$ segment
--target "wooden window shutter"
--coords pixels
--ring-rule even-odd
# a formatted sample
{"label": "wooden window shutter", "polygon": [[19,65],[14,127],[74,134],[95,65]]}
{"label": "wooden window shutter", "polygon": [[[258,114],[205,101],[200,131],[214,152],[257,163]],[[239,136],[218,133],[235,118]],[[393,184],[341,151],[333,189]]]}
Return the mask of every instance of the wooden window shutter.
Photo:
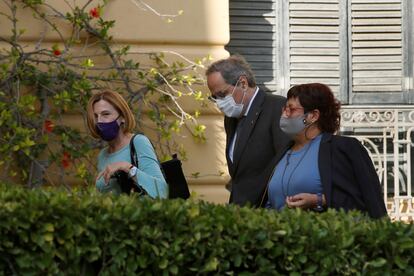
{"label": "wooden window shutter", "polygon": [[329,85],[337,97],[340,98],[341,55],[340,30],[341,26],[340,9],[340,0],[322,0],[318,1],[300,0],[291,0],[288,7],[289,37],[289,65],[290,85],[314,82],[320,82]]}
{"label": "wooden window shutter", "polygon": [[231,0],[229,3],[230,7],[230,41],[226,48],[231,54],[239,54],[245,57],[252,67],[256,78],[257,84],[266,90],[273,91],[277,91],[277,84],[275,71],[277,66],[275,59],[275,31],[276,19],[275,0],[239,0],[235,1]]}
{"label": "wooden window shutter", "polygon": [[357,103],[360,101],[369,103],[374,101],[387,103],[387,98],[394,102],[398,101],[399,95],[391,100],[390,96],[392,93],[401,95],[404,89],[403,84],[403,38],[402,23],[403,13],[401,0],[375,0],[351,0],[350,13],[350,31],[351,49],[350,54],[351,82],[351,102]]}

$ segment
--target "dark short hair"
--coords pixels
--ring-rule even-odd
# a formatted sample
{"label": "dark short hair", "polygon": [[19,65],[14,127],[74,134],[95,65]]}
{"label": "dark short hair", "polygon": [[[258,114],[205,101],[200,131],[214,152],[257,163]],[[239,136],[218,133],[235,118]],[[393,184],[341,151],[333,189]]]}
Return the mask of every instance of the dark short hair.
{"label": "dark short hair", "polygon": [[231,85],[235,85],[240,77],[242,75],[246,77],[249,87],[255,87],[256,83],[255,78],[250,66],[246,60],[242,56],[238,55],[233,55],[228,58],[219,60],[211,64],[206,71],[206,77],[215,72],[219,72],[222,76],[226,83]]}
{"label": "dark short hair", "polygon": [[322,132],[334,133],[339,129],[340,125],[340,103],[334,96],[331,90],[327,85],[319,83],[311,83],[307,84],[303,84],[294,86],[290,88],[287,94],[287,99],[293,98],[297,98],[304,109],[304,113],[317,109],[320,113],[320,117],[318,121],[318,125]]}

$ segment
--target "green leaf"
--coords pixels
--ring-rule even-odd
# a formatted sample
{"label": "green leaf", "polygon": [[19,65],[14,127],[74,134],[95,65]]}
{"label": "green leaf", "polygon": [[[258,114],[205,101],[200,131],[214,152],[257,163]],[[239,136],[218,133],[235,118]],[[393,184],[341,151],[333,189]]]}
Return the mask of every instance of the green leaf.
{"label": "green leaf", "polygon": [[158,266],[160,269],[165,270],[167,268],[168,264],[168,260],[167,259],[163,259],[159,262]]}
{"label": "green leaf", "polygon": [[374,260],[369,262],[369,265],[373,267],[378,268],[383,266],[387,263],[386,259],[382,258],[378,258]]}
{"label": "green leaf", "polygon": [[405,258],[403,260],[403,257],[397,255],[396,257],[395,255],[394,261],[397,265],[400,268],[398,269],[405,270],[407,268],[408,262]]}
{"label": "green leaf", "polygon": [[44,240],[48,242],[52,242],[53,241],[53,237],[54,237],[52,233],[46,233],[48,234],[44,234],[43,239],[44,237]]}
{"label": "green leaf", "polygon": [[236,254],[234,257],[234,266],[236,267],[240,267],[240,266],[242,262],[242,256],[240,254]]}
{"label": "green leaf", "polygon": [[216,271],[217,269],[217,267],[219,263],[218,259],[215,257],[210,259],[209,259],[202,270],[204,272]]}
{"label": "green leaf", "polygon": [[44,230],[48,232],[54,232],[55,229],[53,224],[51,223],[47,223],[43,225]]}
{"label": "green leaf", "polygon": [[300,255],[298,258],[299,262],[303,264],[307,262],[308,259],[306,255]]}
{"label": "green leaf", "polygon": [[314,274],[317,270],[318,266],[314,264],[311,264],[311,265],[305,268],[303,272],[307,274]]}

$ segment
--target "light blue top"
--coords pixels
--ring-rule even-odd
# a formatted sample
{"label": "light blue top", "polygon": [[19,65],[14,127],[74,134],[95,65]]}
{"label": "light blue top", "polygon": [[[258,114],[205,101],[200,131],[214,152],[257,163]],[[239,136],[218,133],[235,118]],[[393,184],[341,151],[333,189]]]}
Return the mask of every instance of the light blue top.
{"label": "light blue top", "polygon": [[288,150],[286,153],[277,165],[269,184],[268,193],[269,198],[267,206],[279,210],[285,206],[285,201],[287,196],[292,196],[301,193],[309,193],[313,194],[322,193],[322,185],[319,171],[318,158],[320,143],[322,137],[322,133],[313,139],[313,140],[298,151]]}
{"label": "light blue top", "polygon": [[[134,144],[136,151],[138,162],[138,170],[135,176],[137,181],[147,192],[151,197],[168,198],[168,187],[160,168],[155,152],[148,138],[141,134],[137,134],[134,139]],[[107,165],[116,162],[126,161],[131,163],[129,143],[128,145],[113,153],[108,153],[106,148],[102,149],[98,156],[98,172],[104,170]],[[115,178],[111,178],[108,184],[106,185],[102,176],[96,182],[96,186],[99,191],[105,193],[111,191],[115,194],[120,194],[121,190]]]}

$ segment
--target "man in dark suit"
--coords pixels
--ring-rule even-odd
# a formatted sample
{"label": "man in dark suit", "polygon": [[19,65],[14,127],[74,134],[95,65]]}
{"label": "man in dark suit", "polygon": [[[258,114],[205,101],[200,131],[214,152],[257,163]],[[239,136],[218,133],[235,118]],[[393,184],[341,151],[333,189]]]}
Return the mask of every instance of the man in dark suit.
{"label": "man in dark suit", "polygon": [[276,162],[275,155],[288,143],[288,139],[278,126],[282,110],[286,100],[284,97],[274,95],[266,93],[257,87],[253,73],[248,63],[240,56],[232,56],[228,58],[217,61],[210,65],[206,72],[208,86],[211,93],[210,99],[214,101],[219,109],[225,114],[224,124],[227,137],[226,142],[226,156],[229,173],[231,177],[231,188],[230,203],[242,205],[249,204],[257,207],[262,206],[266,203],[265,192],[268,181]]}

